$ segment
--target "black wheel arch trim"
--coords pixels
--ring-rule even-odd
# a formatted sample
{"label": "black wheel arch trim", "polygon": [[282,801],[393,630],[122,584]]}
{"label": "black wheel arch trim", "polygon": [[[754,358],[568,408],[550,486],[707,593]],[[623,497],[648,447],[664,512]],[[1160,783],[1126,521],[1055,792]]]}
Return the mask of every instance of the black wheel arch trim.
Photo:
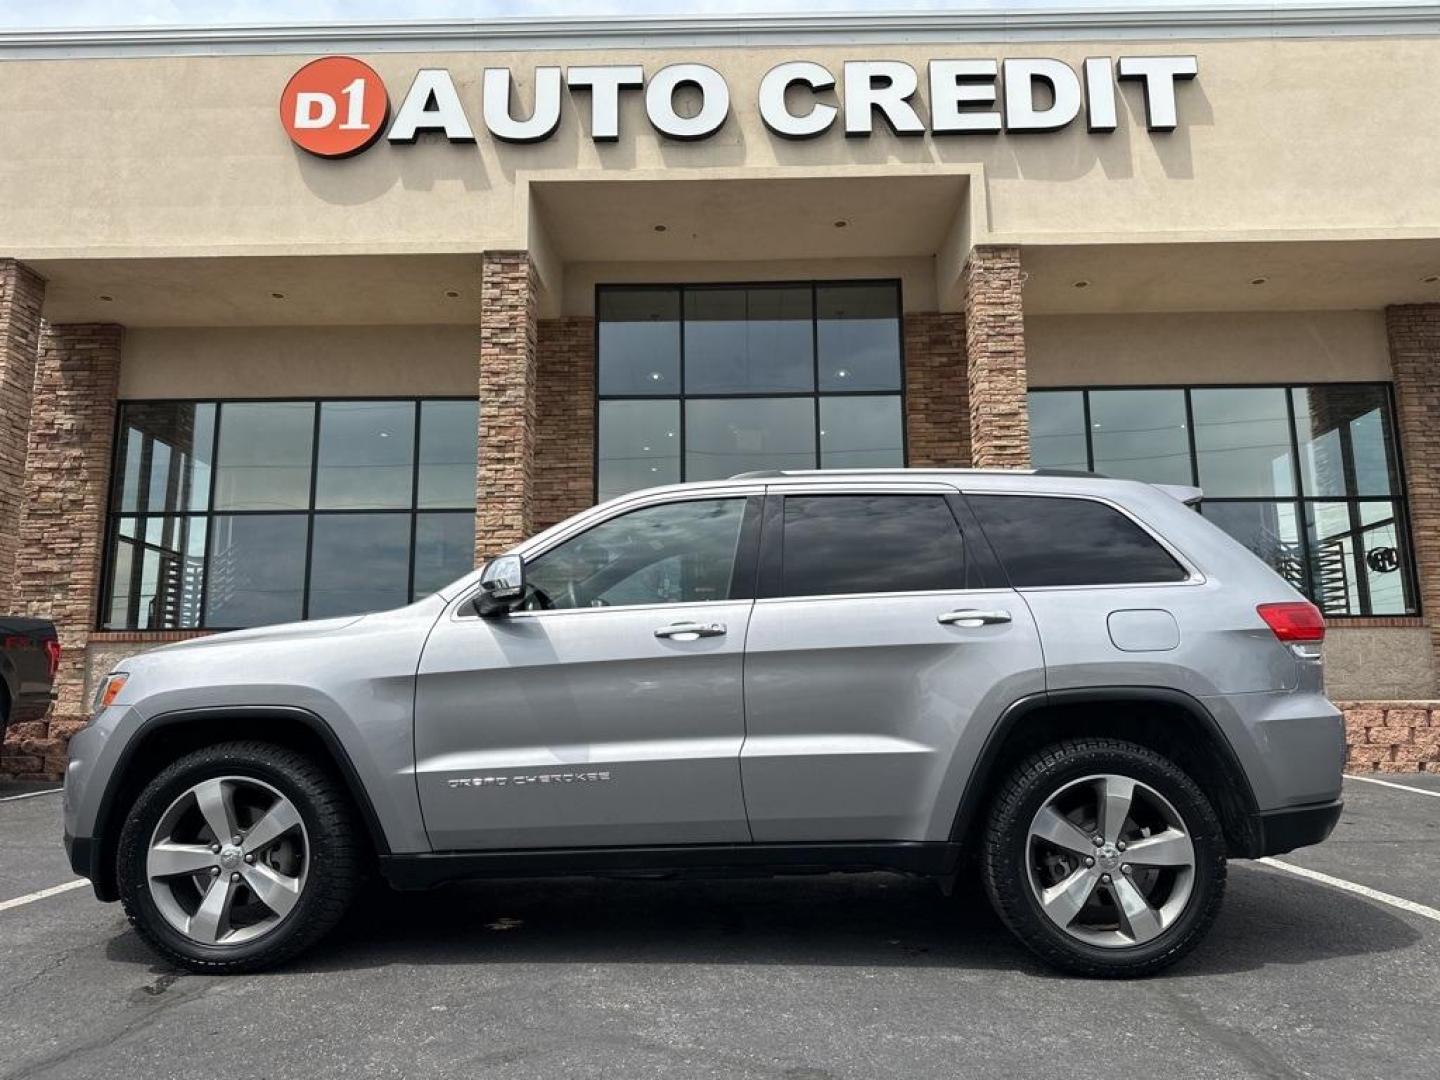
{"label": "black wheel arch trim", "polygon": [[211,719],[240,720],[288,720],[302,724],[321,741],[337,769],[354,804],[360,812],[376,855],[383,858],[390,855],[389,844],[368,792],[343,744],[323,718],[309,710],[293,706],[209,706],[161,713],[145,720],[128,740],[112,770],[98,809],[93,837],[72,839],[69,845],[72,867],[78,873],[91,878],[98,899],[112,901],[119,898],[113,865],[107,866],[119,831],[115,815],[115,805],[126,783],[128,770],[139,748],[158,730]]}
{"label": "black wheel arch trim", "polygon": [[[1206,729],[1213,745],[1220,750],[1228,770],[1235,779],[1247,822],[1254,819],[1258,806],[1250,780],[1228,738],[1213,715],[1200,700],[1185,692],[1166,687],[1134,686],[1101,686],[1035,692],[1010,703],[993,726],[967,779],[950,833],[951,842],[964,843],[982,808],[982,800],[1002,751],[1010,736],[1025,717],[1039,709],[1059,705],[1093,703],[1111,701],[1161,702],[1182,708]],[[1248,837],[1241,847],[1251,846]]]}

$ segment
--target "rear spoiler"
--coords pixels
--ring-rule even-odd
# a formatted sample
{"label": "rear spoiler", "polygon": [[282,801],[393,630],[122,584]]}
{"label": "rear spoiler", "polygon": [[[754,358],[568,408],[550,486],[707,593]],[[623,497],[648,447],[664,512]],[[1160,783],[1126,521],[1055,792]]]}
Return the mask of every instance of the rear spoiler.
{"label": "rear spoiler", "polygon": [[1203,491],[1198,487],[1184,485],[1154,484],[1152,486],[1183,503],[1184,505],[1193,507],[1203,499]]}

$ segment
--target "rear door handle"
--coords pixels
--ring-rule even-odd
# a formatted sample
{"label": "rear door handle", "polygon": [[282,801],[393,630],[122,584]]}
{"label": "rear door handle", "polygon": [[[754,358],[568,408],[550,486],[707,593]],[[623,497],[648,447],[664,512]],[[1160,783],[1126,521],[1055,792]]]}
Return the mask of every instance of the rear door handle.
{"label": "rear door handle", "polygon": [[1011,616],[1008,611],[1000,609],[994,610],[961,609],[949,611],[936,617],[940,624],[974,628],[986,625],[1007,623],[1011,622]]}
{"label": "rear door handle", "polygon": [[679,622],[658,628],[654,632],[655,637],[686,641],[690,641],[706,637],[718,637],[726,634],[726,626],[722,623]]}

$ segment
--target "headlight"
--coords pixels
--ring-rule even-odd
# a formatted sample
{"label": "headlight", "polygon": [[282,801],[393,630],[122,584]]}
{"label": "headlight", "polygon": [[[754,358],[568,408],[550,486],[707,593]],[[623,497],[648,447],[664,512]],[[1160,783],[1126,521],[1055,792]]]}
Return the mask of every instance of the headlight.
{"label": "headlight", "polygon": [[97,713],[102,709],[113,704],[126,684],[129,675],[122,672],[115,672],[104,677],[97,689],[92,705],[92,712]]}

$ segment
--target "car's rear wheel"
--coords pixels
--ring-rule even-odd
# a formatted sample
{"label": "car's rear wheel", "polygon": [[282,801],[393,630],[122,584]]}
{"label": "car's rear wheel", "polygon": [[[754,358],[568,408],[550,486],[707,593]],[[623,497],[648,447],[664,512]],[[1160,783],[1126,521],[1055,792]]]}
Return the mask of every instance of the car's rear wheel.
{"label": "car's rear wheel", "polygon": [[1128,977],[1148,975],[1174,963],[1196,946],[1215,919],[1223,895],[1226,871],[1224,838],[1213,808],[1193,780],[1172,762],[1148,748],[1116,739],[1096,738],[1058,742],[1023,761],[1006,781],[989,814],[983,857],[986,888],[1000,917],[1023,943],[1053,967],[1089,976]]}
{"label": "car's rear wheel", "polygon": [[200,749],[172,763],[147,786],[135,803],[120,836],[117,869],[121,900],[130,919],[142,936],[167,959],[191,970],[206,972],[254,971],[280,964],[314,943],[340,920],[356,887],[361,862],[353,819],[344,790],[326,770],[296,750],[259,742],[236,742]]}

